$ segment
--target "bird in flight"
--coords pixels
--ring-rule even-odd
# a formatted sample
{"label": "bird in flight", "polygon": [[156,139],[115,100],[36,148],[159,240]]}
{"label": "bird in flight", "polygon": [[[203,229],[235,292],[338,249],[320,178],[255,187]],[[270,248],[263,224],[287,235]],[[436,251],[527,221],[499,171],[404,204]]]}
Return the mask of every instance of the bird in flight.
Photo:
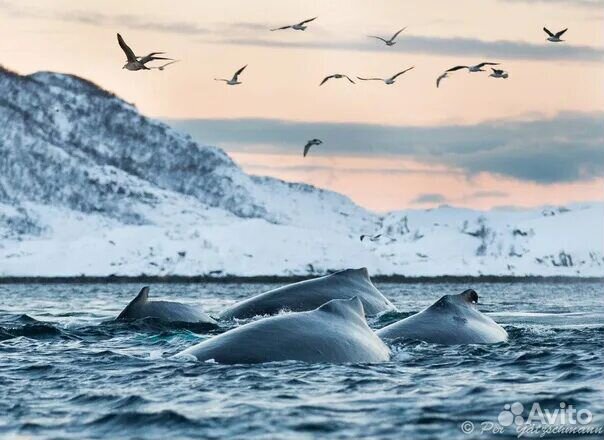
{"label": "bird in flight", "polygon": [[323,143],[320,139],[315,138],[308,141],[307,142],[304,148],[303,155],[305,158],[309,151],[312,146],[319,145]]}
{"label": "bird in flight", "polygon": [[400,33],[406,29],[406,26],[398,31],[388,40],[385,39],[381,37],[371,35],[368,37],[378,39],[382,41],[388,46],[392,46],[396,44],[395,40]]}
{"label": "bird in flight", "polygon": [[508,73],[503,70],[491,68],[492,72],[489,76],[491,77],[507,79],[509,75],[508,74]]}
{"label": "bird in flight", "polygon": [[155,67],[151,67],[151,69],[156,69],[162,71],[168,66],[175,63],[179,62],[179,60],[174,60],[159,66]]}
{"label": "bird in flight", "polygon": [[321,81],[320,86],[321,86],[329,80],[333,78],[334,79],[338,79],[347,78],[350,83],[355,84],[355,83],[348,75],[342,74],[334,74],[332,75],[327,76]]}
{"label": "bird in flight", "polygon": [[152,70],[145,65],[145,64],[151,61],[158,60],[171,60],[173,59],[162,57],[157,57],[156,55],[164,54],[164,52],[153,52],[143,57],[136,56],[132,49],[127,45],[121,35],[118,32],[117,37],[118,43],[121,48],[124,52],[127,58],[127,61],[123,68],[131,71],[146,70]]}
{"label": "bird in flight", "polygon": [[230,79],[215,78],[216,81],[222,81],[226,82],[226,84],[230,85],[234,85],[243,84],[239,81],[238,77],[244,70],[247,66],[248,65],[243,66],[243,67],[236,71],[232,78]]}
{"label": "bird in flight", "polygon": [[294,30],[298,30],[302,31],[306,30],[308,26],[305,25],[317,19],[319,17],[313,17],[315,18],[308,19],[295,24],[272,29],[269,30],[273,31],[289,29],[290,28]]}
{"label": "bird in flight", "polygon": [[396,74],[389,78],[368,78],[356,77],[360,80],[366,81],[375,80],[383,81],[385,84],[389,85],[394,84],[397,77],[414,68],[414,66],[411,67],[400,72]]}
{"label": "bird in flight", "polygon": [[382,235],[383,234],[378,234],[373,236],[364,234],[360,236],[360,240],[361,242],[366,238],[373,242],[377,242]]}
{"label": "bird in flight", "polygon": [[545,27],[543,27],[543,29],[548,35],[548,36],[547,40],[551,42],[561,42],[565,41],[560,38],[568,29],[569,28],[566,28],[554,34]]}
{"label": "bird in flight", "polygon": [[481,67],[488,66],[492,66],[499,65],[499,63],[487,62],[483,62],[476,65],[469,66],[461,65],[456,66],[449,69],[445,72],[451,72],[463,69],[468,69],[468,72],[481,72],[485,70]]}

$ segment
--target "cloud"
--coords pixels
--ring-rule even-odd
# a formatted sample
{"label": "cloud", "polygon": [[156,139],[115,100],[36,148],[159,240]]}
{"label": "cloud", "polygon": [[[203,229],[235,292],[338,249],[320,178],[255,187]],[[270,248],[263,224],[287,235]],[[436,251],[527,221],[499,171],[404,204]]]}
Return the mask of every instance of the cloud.
{"label": "cloud", "polygon": [[550,5],[555,4],[565,4],[573,6],[577,6],[589,8],[600,8],[604,7],[604,0],[499,0],[503,2],[516,3],[538,3]]}
{"label": "cloud", "polygon": [[471,155],[467,155],[457,161],[458,165],[465,169],[472,170],[481,170],[511,176],[521,180],[531,180],[542,183],[582,181],[604,176],[604,141],[601,137],[598,141],[565,139],[561,140],[551,139],[548,135],[548,140],[542,141],[532,139],[525,141],[520,140],[512,141],[495,149],[478,151]]}
{"label": "cloud", "polygon": [[413,204],[442,204],[448,202],[445,196],[441,194],[435,193],[424,193],[419,195],[410,202]]}
{"label": "cloud", "polygon": [[59,13],[53,14],[56,19],[84,24],[106,26],[122,26],[128,29],[141,29],[151,31],[174,33],[188,35],[206,35],[213,32],[209,29],[192,22],[173,21],[148,20],[135,15],[124,14],[112,15],[108,15],[96,13],[74,11],[74,12]]}
{"label": "cloud", "polygon": [[509,196],[509,193],[508,193],[501,191],[477,191],[470,194],[465,197],[467,199],[473,199],[494,198],[505,198]]}
{"label": "cloud", "polygon": [[570,61],[592,61],[599,62],[604,61],[604,49],[587,46],[575,46],[567,44],[554,45],[543,42],[537,44],[525,42],[504,40],[492,41],[470,38],[452,37],[452,38],[406,35],[404,39],[399,40],[395,46],[389,47],[369,40],[347,41],[284,41],[265,39],[225,39],[211,42],[225,44],[295,49],[336,50],[399,53],[403,54],[416,53],[450,56],[482,57],[495,59],[565,60]]}
{"label": "cloud", "polygon": [[242,29],[252,31],[261,31],[265,32],[270,28],[266,24],[262,23],[248,22],[235,22],[233,23],[224,23],[223,26],[225,27],[229,27],[233,29]]}
{"label": "cloud", "polygon": [[459,174],[458,171],[447,169],[419,168],[400,167],[396,168],[390,168],[376,167],[372,168],[368,167],[362,168],[333,165],[295,165],[263,164],[247,160],[238,160],[238,163],[242,164],[245,169],[252,172],[316,172],[331,171],[335,170],[351,174],[408,175],[452,175]]}
{"label": "cloud", "polygon": [[267,30],[267,26],[257,23],[244,22],[226,23],[217,23],[207,26],[201,26],[195,21],[175,21],[155,19],[150,19],[147,14],[143,15],[125,14],[106,14],[79,10],[71,11],[60,11],[53,9],[36,8],[22,3],[16,3],[0,0],[0,10],[15,17],[42,19],[52,19],[67,22],[99,26],[117,26],[129,29],[135,29],[195,36],[206,36],[214,34],[224,34],[237,30],[245,32]]}
{"label": "cloud", "polygon": [[316,151],[317,155],[346,155],[374,157],[398,157],[432,165],[444,165],[453,170],[458,170],[469,177],[485,172],[542,184],[564,183],[604,178],[604,113],[564,113],[552,118],[526,121],[520,120],[495,121],[466,126],[458,125],[446,125],[422,127],[348,123],[319,123],[264,119],[227,119],[167,120],[171,125],[188,132],[201,142],[218,145],[228,151],[270,154],[299,154],[305,140],[315,137],[322,139],[327,147]]}

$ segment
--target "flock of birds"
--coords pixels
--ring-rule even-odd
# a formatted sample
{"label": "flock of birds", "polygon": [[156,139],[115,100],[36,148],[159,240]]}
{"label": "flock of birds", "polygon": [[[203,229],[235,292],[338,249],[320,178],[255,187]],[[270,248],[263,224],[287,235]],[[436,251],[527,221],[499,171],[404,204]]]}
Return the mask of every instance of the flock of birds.
{"label": "flock of birds", "polygon": [[[179,61],[158,55],[165,55],[165,52],[152,52],[144,56],[137,56],[134,52],[125,42],[122,36],[118,32],[117,37],[119,45],[126,55],[127,61],[123,68],[131,71],[148,70],[156,69],[163,70],[168,66]],[[489,77],[500,79],[506,79],[510,76],[505,70],[492,67],[501,64],[494,62],[482,62],[475,65],[458,65],[445,70],[436,80],[436,87],[438,88],[442,80],[449,77],[453,73],[465,69],[470,73],[484,72],[483,67],[489,66],[491,70]],[[373,78],[355,77],[361,81],[381,81],[388,86],[395,83],[398,77],[415,68],[411,66],[387,78]],[[274,28],[269,31],[277,31],[290,29],[300,31],[305,31],[310,23],[319,17],[314,17],[294,24]],[[236,71],[230,79],[220,78],[214,80],[224,82],[230,86],[242,84],[240,77],[248,65],[245,65]],[[373,35],[367,36],[383,42],[388,47],[395,45],[398,37],[407,27],[403,27],[395,33],[388,39]],[[554,33],[544,27],[543,31],[549,36],[545,40],[554,43],[564,42],[561,38],[568,28]],[[327,76],[320,82],[319,87],[333,79],[345,79],[355,85],[355,81],[350,76],[340,73],[336,73]],[[319,139],[309,139],[303,148],[303,157],[306,157],[312,147],[324,143]],[[159,66],[147,67],[147,63],[159,60],[168,62]]]}

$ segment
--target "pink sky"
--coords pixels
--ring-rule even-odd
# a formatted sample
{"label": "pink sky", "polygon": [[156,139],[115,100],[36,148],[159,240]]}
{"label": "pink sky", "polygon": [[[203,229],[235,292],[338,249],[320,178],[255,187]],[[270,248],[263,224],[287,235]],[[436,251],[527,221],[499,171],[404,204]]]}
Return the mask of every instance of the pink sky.
{"label": "pink sky", "polygon": [[[494,120],[551,117],[564,112],[604,112],[604,63],[599,59],[564,57],[535,59],[512,52],[496,60],[511,74],[507,81],[496,81],[486,75],[461,72],[437,90],[433,81],[443,70],[454,65],[481,62],[484,57],[471,54],[438,52],[427,46],[425,52],[346,50],[338,46],[366,47],[368,34],[388,35],[403,26],[409,26],[400,39],[451,38],[452,50],[460,37],[494,44],[499,41],[548,47],[541,27],[568,28],[566,45],[602,51],[604,47],[604,2],[594,1],[595,6],[572,0],[551,2],[499,0],[479,0],[404,2],[392,0],[268,1],[233,0],[228,2],[106,0],[102,3],[71,0],[0,0],[2,65],[25,74],[43,69],[71,73],[90,79],[134,104],[146,115],[164,118],[269,118],[300,121],[347,122],[393,125],[473,124]],[[436,178],[434,173],[380,173],[384,167],[431,167],[409,158],[368,157],[362,160],[363,172],[350,170],[362,159],[352,157],[307,157],[238,153],[232,155],[247,171],[315,184],[342,192],[369,209],[383,210],[419,206],[411,202],[421,194],[441,194],[452,204],[483,208],[501,205],[533,205],[603,199],[604,179],[544,185],[486,174],[469,178],[454,169],[443,169]],[[182,61],[163,72],[130,72],[120,69],[125,59],[114,38],[118,30],[137,53],[162,49]],[[338,81],[318,88],[322,76],[337,72],[384,77],[411,65],[417,66],[393,87],[375,83],[352,86]],[[306,32],[267,32],[268,28],[319,15]],[[212,78],[225,77],[244,64],[249,64],[241,86],[229,88]],[[335,44],[329,49],[274,47],[273,42],[309,45]],[[326,165],[315,171],[297,171],[290,166],[316,164]],[[223,44],[232,39],[265,42],[257,45]],[[231,152],[230,145],[217,145]]]}
{"label": "pink sky", "polygon": [[[604,193],[604,181],[580,182],[568,184],[539,185],[484,173],[470,179],[460,172],[446,167],[428,165],[412,161],[380,158],[334,157],[317,156],[308,160],[292,155],[277,155],[232,153],[233,158],[247,171],[254,174],[267,174],[266,164],[279,164],[280,169],[270,169],[271,175],[288,181],[303,181],[348,195],[357,203],[370,209],[380,212],[408,207],[423,208],[446,203],[450,205],[484,209],[500,206],[518,206],[527,207],[553,204],[563,204],[572,202],[601,200]],[[441,194],[447,201],[422,203],[414,202],[419,194]],[[327,166],[331,171],[295,170],[296,166]],[[398,170],[410,170],[413,172],[397,174]],[[394,170],[385,174],[384,169]]]}

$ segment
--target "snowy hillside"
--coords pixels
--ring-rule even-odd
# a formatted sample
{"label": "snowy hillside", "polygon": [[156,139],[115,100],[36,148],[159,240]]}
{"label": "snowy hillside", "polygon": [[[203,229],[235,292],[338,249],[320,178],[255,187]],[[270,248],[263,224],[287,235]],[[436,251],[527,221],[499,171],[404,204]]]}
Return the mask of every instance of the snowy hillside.
{"label": "snowy hillside", "polygon": [[[446,207],[427,211],[394,212],[382,217],[361,208],[342,195],[305,185],[246,175],[221,149],[202,145],[162,123],[140,115],[135,107],[79,77],[50,73],[21,76],[0,68],[0,223],[0,276],[139,275],[288,275],[318,273],[346,267],[368,266],[372,274],[429,275],[561,275],[604,276],[604,205],[598,204],[525,211],[480,212]],[[359,234],[383,234],[377,242],[359,241]]]}

